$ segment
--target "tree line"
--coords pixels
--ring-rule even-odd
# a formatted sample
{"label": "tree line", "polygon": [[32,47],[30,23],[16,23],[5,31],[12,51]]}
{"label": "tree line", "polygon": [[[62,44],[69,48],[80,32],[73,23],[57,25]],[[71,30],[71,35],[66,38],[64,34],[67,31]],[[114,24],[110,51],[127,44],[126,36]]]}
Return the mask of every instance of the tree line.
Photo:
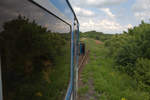
{"label": "tree line", "polygon": [[140,22],[142,23],[138,26],[133,27],[135,28],[128,29],[128,32],[123,32],[123,34],[117,34],[112,37],[112,38],[105,41],[105,47],[109,48],[109,52],[108,56],[111,57],[113,57],[115,59],[116,65],[118,67],[113,67],[118,69],[122,72],[124,72],[131,76],[134,80],[136,80],[138,84],[138,88],[149,93],[150,95],[150,24],[143,21]]}

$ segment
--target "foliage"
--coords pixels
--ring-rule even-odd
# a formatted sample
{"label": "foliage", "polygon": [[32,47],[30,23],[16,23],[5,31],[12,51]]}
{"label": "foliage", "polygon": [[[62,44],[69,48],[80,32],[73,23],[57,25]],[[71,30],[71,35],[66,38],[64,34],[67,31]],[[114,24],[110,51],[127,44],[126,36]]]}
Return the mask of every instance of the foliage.
{"label": "foliage", "polygon": [[80,96],[83,95],[88,91],[89,87],[87,85],[78,89],[78,93]]}
{"label": "foliage", "polygon": [[87,47],[90,51],[89,58],[90,59],[88,63],[84,68],[82,75],[82,81],[86,81],[87,82],[83,84],[87,84],[89,79],[93,79],[94,85],[93,83],[96,93],[101,96],[98,96],[99,100],[149,100],[150,98],[149,93],[138,88],[138,84],[135,79],[134,79],[125,73],[121,72],[116,69],[114,69],[114,66],[116,66],[116,63],[114,58],[112,57],[108,57],[109,48],[105,48],[107,47],[103,45],[105,44],[96,44],[95,40],[87,38],[87,39],[83,41],[86,43]]}
{"label": "foliage", "polygon": [[81,33],[80,31],[80,37],[83,38],[81,37],[88,38],[92,38],[96,40],[104,41],[108,39],[111,39],[109,38],[113,35],[109,34],[105,34],[101,32],[92,31],[88,31],[88,32]]}
{"label": "foliage", "polygon": [[[142,22],[139,26],[137,26],[131,29],[128,29],[128,32],[124,32],[123,34],[116,35],[114,36],[110,39],[105,42],[105,46],[109,49],[109,53],[108,56],[110,56],[114,58],[116,63],[118,67],[117,68],[122,71],[125,72],[131,76],[136,79],[139,84],[142,84],[144,90],[146,86],[147,88],[147,92],[148,90],[150,94],[150,90],[149,86],[150,86],[149,82],[149,78],[148,78],[150,74],[149,62],[150,58],[150,24],[143,21]],[[141,89],[141,86],[140,87]]]}
{"label": "foliage", "polygon": [[139,82],[139,86],[140,88],[145,90],[149,92],[150,92],[150,60],[149,59],[145,59],[141,58],[137,60],[136,63],[136,70],[134,71],[135,75],[134,74],[135,79]]}

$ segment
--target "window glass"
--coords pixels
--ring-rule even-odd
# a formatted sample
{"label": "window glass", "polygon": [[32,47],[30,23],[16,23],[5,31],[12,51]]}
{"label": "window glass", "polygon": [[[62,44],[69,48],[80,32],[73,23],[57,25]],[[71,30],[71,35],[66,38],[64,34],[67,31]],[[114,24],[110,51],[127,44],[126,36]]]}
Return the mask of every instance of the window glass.
{"label": "window glass", "polygon": [[74,16],[66,1],[67,0],[48,0],[53,3],[52,4],[56,6],[61,12],[71,20],[74,20]]}
{"label": "window glass", "polygon": [[0,52],[2,60],[1,64],[2,66],[2,74],[3,90],[4,100],[63,100],[65,96],[69,82],[70,70],[70,41],[71,37],[70,30],[70,26],[33,3],[27,0],[0,0]]}

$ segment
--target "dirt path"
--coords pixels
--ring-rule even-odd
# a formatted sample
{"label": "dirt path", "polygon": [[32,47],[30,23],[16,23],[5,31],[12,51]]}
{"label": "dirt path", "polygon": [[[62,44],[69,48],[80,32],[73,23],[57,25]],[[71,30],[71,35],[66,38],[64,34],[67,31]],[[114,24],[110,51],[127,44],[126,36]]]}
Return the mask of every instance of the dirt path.
{"label": "dirt path", "polygon": [[[97,98],[96,93],[93,86],[93,80],[91,79],[89,79],[86,85],[88,85],[88,91],[83,95],[81,95],[79,94],[78,100],[98,100],[98,96]],[[83,84],[78,87],[80,88],[85,86],[85,84],[84,84]]]}
{"label": "dirt path", "polygon": [[[80,89],[84,87],[88,86],[88,88],[86,92],[87,93],[82,94],[82,96],[79,92],[78,96],[78,100],[98,100],[98,96],[96,96],[96,91],[95,93],[93,82],[92,75],[90,75],[90,76],[87,83],[85,85],[82,81],[82,76],[81,76],[83,69],[84,71],[85,66],[88,62],[90,60],[88,56],[85,62],[84,62],[79,71],[79,87],[78,88]],[[91,74],[90,72],[89,74]]]}
{"label": "dirt path", "polygon": [[95,40],[96,44],[102,44],[104,43],[98,40]]}

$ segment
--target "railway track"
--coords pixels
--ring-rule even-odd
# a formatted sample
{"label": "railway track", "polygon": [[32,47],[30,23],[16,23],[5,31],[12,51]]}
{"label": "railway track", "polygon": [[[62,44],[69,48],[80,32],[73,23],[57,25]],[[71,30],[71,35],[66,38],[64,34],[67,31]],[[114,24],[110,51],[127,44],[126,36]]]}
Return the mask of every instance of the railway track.
{"label": "railway track", "polygon": [[86,55],[81,55],[79,58],[79,67],[78,72],[80,72],[83,66],[86,64],[88,56],[90,51],[89,50],[84,54]]}

